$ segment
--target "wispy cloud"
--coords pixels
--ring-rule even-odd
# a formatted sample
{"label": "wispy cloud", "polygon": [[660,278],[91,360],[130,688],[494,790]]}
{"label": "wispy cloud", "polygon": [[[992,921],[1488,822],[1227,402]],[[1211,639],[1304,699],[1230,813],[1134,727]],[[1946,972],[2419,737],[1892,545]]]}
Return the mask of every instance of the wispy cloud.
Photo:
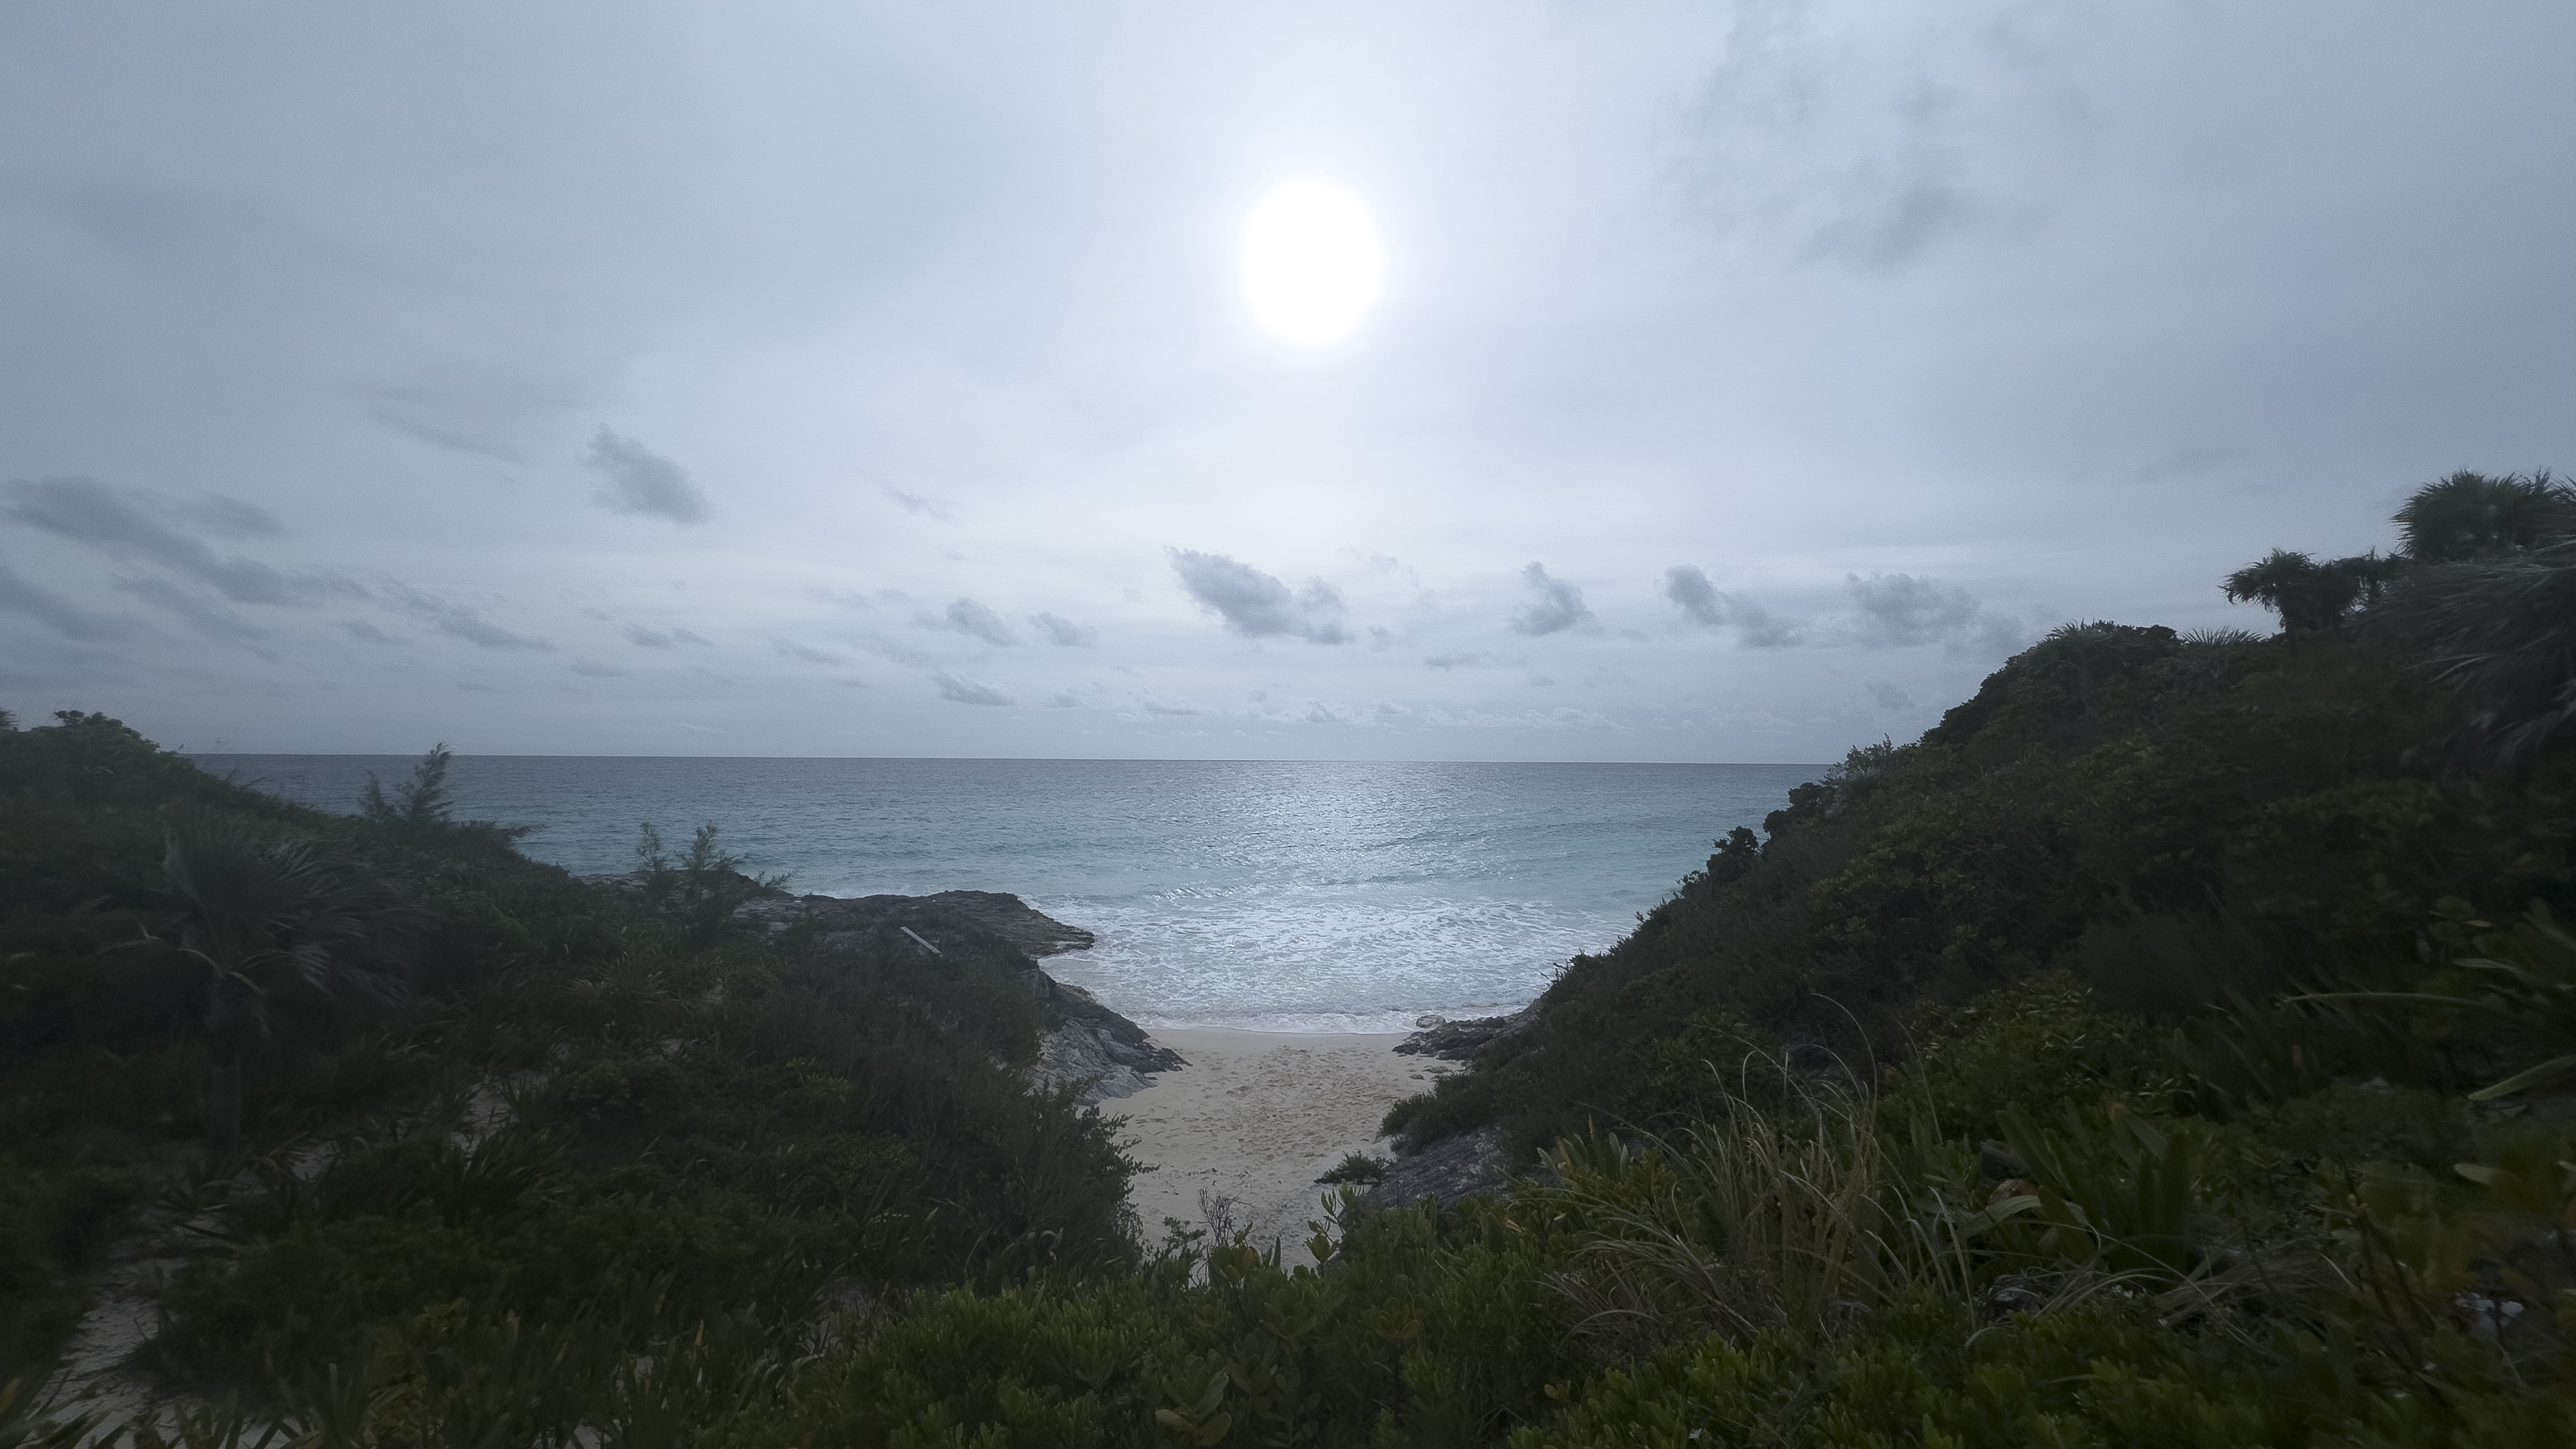
{"label": "wispy cloud", "polygon": [[205,530],[234,537],[269,537],[284,533],[284,524],[257,506],[215,494],[198,501],[175,500],[138,489],[116,487],[84,476],[9,483],[7,517],[134,562],[146,562],[211,589],[233,603],[296,607],[335,597],[364,597],[367,591],[352,581],[325,573],[288,575],[264,563],[241,556],[220,556],[199,538],[173,528],[164,519],[187,518]]}
{"label": "wispy cloud", "polygon": [[1494,657],[1484,652],[1472,651],[1458,651],[1447,654],[1427,657],[1423,660],[1424,666],[1431,669],[1445,671],[1483,666],[1495,662]]}
{"label": "wispy cloud", "polygon": [[460,604],[395,583],[387,588],[387,597],[398,607],[424,621],[432,630],[490,649],[550,652],[554,646],[542,638],[517,633],[486,620],[475,606]]}
{"label": "wispy cloud", "polygon": [[1221,617],[1226,627],[1248,638],[1293,637],[1328,646],[1349,642],[1352,636],[1340,621],[1345,609],[1339,594],[1319,578],[1311,579],[1303,589],[1292,592],[1280,579],[1225,556],[1175,548],[1168,551],[1174,571],[1195,603]]}
{"label": "wispy cloud", "polygon": [[224,495],[209,493],[193,504],[183,505],[182,512],[212,530],[230,536],[248,538],[272,538],[284,536],[288,531],[286,525],[273,514],[254,504]]}
{"label": "wispy cloud", "polygon": [[1097,644],[1098,628],[1079,624],[1048,612],[1042,612],[1029,617],[1029,623],[1052,644],[1069,647],[1087,647]]}
{"label": "wispy cloud", "polygon": [[604,480],[593,500],[616,511],[660,517],[686,527],[702,523],[710,516],[710,507],[702,490],[676,463],[603,426],[595,435],[585,461]]}
{"label": "wispy cloud", "polygon": [[1666,571],[1662,593],[1694,623],[1708,629],[1732,627],[1745,648],[1779,648],[1803,645],[1891,650],[1940,643],[1956,651],[1982,648],[2009,651],[2023,635],[2019,623],[1991,612],[1964,588],[1906,574],[1846,575],[1845,588],[1855,607],[1854,613],[1815,620],[1778,618],[1748,597],[1717,590],[1698,567],[1682,564]]}
{"label": "wispy cloud", "polygon": [[914,622],[916,626],[967,634],[997,646],[1015,646],[1020,642],[1000,617],[987,606],[970,598],[962,597],[949,604],[943,612],[917,611]]}
{"label": "wispy cloud", "polygon": [[819,665],[839,665],[846,662],[844,657],[782,638],[773,638],[771,641],[776,652],[783,657]]}
{"label": "wispy cloud", "polygon": [[568,368],[533,366],[523,355],[503,361],[436,361],[397,376],[360,387],[367,413],[387,428],[439,447],[503,461],[519,459],[522,443],[580,401],[587,390]]}
{"label": "wispy cloud", "polygon": [[870,633],[858,636],[857,641],[863,648],[898,665],[909,668],[923,668],[934,662],[928,654],[882,635]]}
{"label": "wispy cloud", "polygon": [[1750,598],[1717,590],[1702,570],[1689,564],[1668,568],[1662,592],[1696,624],[1711,629],[1734,626],[1741,645],[1751,648],[1785,648],[1805,641],[1808,627],[1799,621],[1778,619]]}
{"label": "wispy cloud", "polygon": [[1529,607],[1508,622],[1513,632],[1535,637],[1548,635],[1593,625],[1594,617],[1575,584],[1550,577],[1540,562],[1532,561],[1521,571],[1524,584],[1538,596]]}
{"label": "wispy cloud", "polygon": [[0,560],[0,610],[31,618],[68,638],[86,642],[104,642],[128,637],[135,631],[132,622],[91,612],[18,575],[4,560]]}
{"label": "wispy cloud", "polygon": [[920,516],[925,516],[939,522],[951,522],[954,517],[953,507],[939,500],[923,495],[887,486],[884,490],[887,497],[908,512]]}
{"label": "wispy cloud", "polygon": [[961,678],[942,672],[933,676],[941,698],[961,704],[992,707],[1007,706],[1015,703],[1014,696],[996,686]]}
{"label": "wispy cloud", "polygon": [[2008,651],[2024,634],[2017,622],[1988,612],[1966,589],[1901,574],[1861,577],[1850,574],[1845,584],[1860,609],[1858,640],[1865,648],[1901,648],[1941,642],[1956,648],[1978,645]]}
{"label": "wispy cloud", "polygon": [[273,637],[273,631],[252,622],[217,599],[200,590],[192,590],[163,575],[139,574],[116,579],[115,587],[158,606],[184,620],[209,636],[241,642],[259,641]]}
{"label": "wispy cloud", "polygon": [[675,627],[667,630],[655,630],[638,623],[627,623],[620,632],[630,642],[640,647],[661,650],[675,650],[684,645],[700,647],[714,647],[711,641],[687,629]]}

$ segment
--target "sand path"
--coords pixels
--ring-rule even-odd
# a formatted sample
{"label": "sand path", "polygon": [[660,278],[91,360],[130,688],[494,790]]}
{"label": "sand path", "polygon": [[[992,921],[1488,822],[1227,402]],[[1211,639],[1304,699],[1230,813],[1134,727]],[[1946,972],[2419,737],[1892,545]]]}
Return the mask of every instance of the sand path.
{"label": "sand path", "polygon": [[1205,1227],[1200,1195],[1234,1199],[1234,1221],[1251,1228],[1255,1242],[1282,1241],[1283,1264],[1309,1263],[1307,1222],[1326,1217],[1318,1200],[1333,1190],[1313,1181],[1353,1151],[1391,1157],[1390,1145],[1375,1134],[1388,1107],[1456,1068],[1454,1064],[1394,1053],[1404,1034],[1301,1034],[1173,1027],[1151,1032],[1156,1043],[1177,1050],[1189,1064],[1134,1095],[1101,1104],[1105,1115],[1127,1119],[1121,1133],[1133,1157],[1154,1169],[1133,1180],[1131,1198],[1148,1245],[1161,1241],[1166,1217]]}

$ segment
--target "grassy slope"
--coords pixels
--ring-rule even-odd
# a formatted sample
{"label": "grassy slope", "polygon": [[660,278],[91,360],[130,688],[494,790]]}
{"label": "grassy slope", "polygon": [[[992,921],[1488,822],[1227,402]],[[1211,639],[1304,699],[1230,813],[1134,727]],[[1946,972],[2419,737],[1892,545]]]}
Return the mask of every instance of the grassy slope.
{"label": "grassy slope", "polygon": [[[2073,970],[2109,1004],[2164,1020],[2190,1016],[2228,989],[2257,1000],[2302,980],[2377,985],[2417,975],[2416,942],[2438,899],[2455,896],[2502,920],[2537,900],[2570,907],[2568,806],[2576,775],[2564,750],[2517,781],[2441,777],[2412,754],[2441,724],[2434,700],[2393,649],[2319,637],[2185,642],[2166,630],[2093,625],[2065,630],[2013,659],[1917,744],[1864,750],[1767,819],[1767,841],[1740,833],[1610,953],[1577,961],[1543,997],[1534,1026],[1389,1119],[1422,1140],[1500,1117],[1530,1146],[1592,1122],[1646,1125],[1705,1112],[1715,1082],[1704,1064],[1755,1048],[1901,1060],[1921,1002],[1952,1005],[2054,966]],[[2444,1062],[2425,1062],[2429,1085],[2460,1086]]]}
{"label": "grassy slope", "polygon": [[[217,1208],[234,1243],[189,1267],[173,1289],[160,1366],[183,1380],[242,1381],[265,1363],[358,1353],[365,1330],[440,1312],[631,1312],[633,1299],[661,1299],[660,1313],[795,1312],[820,1284],[841,1280],[869,1293],[1055,1261],[1118,1265],[1133,1258],[1122,1199],[1127,1167],[1095,1113],[1022,1086],[1012,1067],[1032,1059],[1040,1023],[1005,943],[965,939],[932,964],[917,952],[693,934],[632,913],[470,826],[407,833],[296,808],[209,777],[109,720],[0,732],[0,1064],[0,1382],[49,1357],[81,1300],[81,1273],[138,1211]],[[168,949],[118,949],[150,927],[166,937],[172,900],[160,887],[161,808],[182,801],[356,860],[406,908],[409,999],[391,1014],[318,998],[298,1002],[252,1071],[248,1172],[200,1176],[203,973]],[[476,1096],[508,1095],[520,1125],[471,1154],[448,1139]],[[276,1165],[310,1142],[335,1143],[333,1169],[306,1184]]]}

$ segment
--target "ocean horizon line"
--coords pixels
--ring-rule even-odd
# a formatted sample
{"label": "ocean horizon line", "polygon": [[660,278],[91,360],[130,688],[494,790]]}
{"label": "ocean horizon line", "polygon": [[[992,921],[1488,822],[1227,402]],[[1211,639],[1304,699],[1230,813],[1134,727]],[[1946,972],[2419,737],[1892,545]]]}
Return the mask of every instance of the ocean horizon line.
{"label": "ocean horizon line", "polygon": [[[1627,760],[1208,756],[953,755],[662,754],[625,754],[601,752],[450,752],[458,760],[555,760],[951,763],[1290,765],[1528,765],[1626,768],[1830,768],[1832,761],[1772,760]],[[420,760],[427,751],[391,752],[386,751],[181,749],[173,752],[190,759],[275,759]]]}

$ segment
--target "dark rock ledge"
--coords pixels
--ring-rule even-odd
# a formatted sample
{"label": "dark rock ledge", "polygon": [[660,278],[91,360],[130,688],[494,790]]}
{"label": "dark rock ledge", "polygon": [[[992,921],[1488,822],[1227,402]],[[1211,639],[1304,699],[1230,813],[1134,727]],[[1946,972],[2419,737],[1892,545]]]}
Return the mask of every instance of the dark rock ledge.
{"label": "dark rock ledge", "polygon": [[[1524,1163],[1518,1172],[1506,1151],[1506,1132],[1499,1123],[1434,1141],[1417,1150],[1401,1152],[1385,1174],[1360,1200],[1366,1209],[1399,1208],[1432,1199],[1445,1209],[1466,1197],[1503,1191],[1514,1177],[1527,1176],[1536,1165]],[[1394,1049],[1399,1053],[1469,1063],[1489,1048],[1509,1043],[1529,1028],[1535,1004],[1511,1015],[1467,1020],[1421,1019],[1420,1029]]]}
{"label": "dark rock ledge", "polygon": [[1426,1200],[1435,1200],[1444,1211],[1466,1197],[1502,1191],[1513,1176],[1506,1154],[1505,1128],[1498,1123],[1435,1141],[1418,1151],[1398,1157],[1382,1178],[1360,1198],[1363,1209],[1403,1208]]}
{"label": "dark rock ledge", "polygon": [[[1054,979],[1038,966],[1037,958],[1091,947],[1093,933],[1049,918],[1010,893],[951,891],[918,897],[884,894],[855,898],[789,894],[736,876],[721,888],[742,896],[731,917],[775,935],[800,926],[814,929],[816,944],[827,949],[855,947],[882,934],[899,934],[929,950],[968,944],[999,945],[1016,960],[1025,985],[1039,1001],[1049,1025],[1030,1076],[1038,1084],[1052,1088],[1081,1084],[1086,1103],[1126,1097],[1152,1084],[1151,1074],[1185,1066],[1179,1054],[1153,1044],[1142,1027],[1098,1002],[1089,992]],[[641,873],[585,876],[584,881],[630,899],[642,900],[646,882]]]}
{"label": "dark rock ledge", "polygon": [[1441,1060],[1470,1061],[1488,1045],[1507,1041],[1527,1029],[1533,1008],[1526,1008],[1512,1015],[1468,1020],[1450,1020],[1434,1017],[1421,1018],[1417,1024],[1423,1027],[1394,1049],[1400,1054],[1427,1055]]}

